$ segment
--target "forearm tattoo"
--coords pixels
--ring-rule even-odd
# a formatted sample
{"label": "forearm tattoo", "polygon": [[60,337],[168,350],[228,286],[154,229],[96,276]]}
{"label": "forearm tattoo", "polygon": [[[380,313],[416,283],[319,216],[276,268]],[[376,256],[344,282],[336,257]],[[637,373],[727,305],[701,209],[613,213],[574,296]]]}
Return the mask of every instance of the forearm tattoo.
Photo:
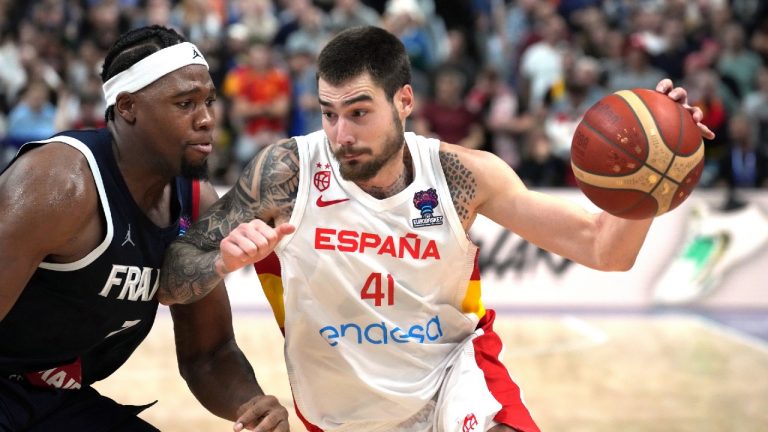
{"label": "forearm tattoo", "polygon": [[161,274],[161,290],[166,297],[171,297],[177,302],[188,303],[204,297],[221,281],[221,276],[216,272],[215,265],[220,256],[219,247],[222,240],[240,224],[259,218],[273,226],[290,218],[298,191],[299,169],[298,148],[295,140],[288,140],[267,148],[255,157],[244,169],[237,183],[200,218],[185,235],[173,243],[166,254],[163,270]]}
{"label": "forearm tattoo", "polygon": [[470,217],[470,204],[476,195],[476,181],[471,171],[463,164],[455,153],[443,151],[439,151],[439,156],[443,171],[450,191],[453,204],[462,222],[465,224]]}

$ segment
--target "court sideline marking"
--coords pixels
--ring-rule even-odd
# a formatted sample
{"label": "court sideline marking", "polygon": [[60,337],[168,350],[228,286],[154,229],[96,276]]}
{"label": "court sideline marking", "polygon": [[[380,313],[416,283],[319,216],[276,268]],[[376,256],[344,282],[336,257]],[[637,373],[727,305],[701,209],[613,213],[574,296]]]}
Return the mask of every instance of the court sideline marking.
{"label": "court sideline marking", "polygon": [[764,354],[768,355],[768,342],[758,337],[757,337],[731,326],[704,315],[696,314],[692,314],[691,316],[700,322],[704,327],[729,339],[756,350]]}
{"label": "court sideline marking", "polygon": [[509,356],[514,358],[547,355],[573,351],[583,350],[596,347],[604,344],[608,342],[609,338],[606,332],[582,319],[571,315],[565,315],[560,320],[565,327],[577,334],[578,338],[574,340],[550,345],[535,346],[530,348],[517,349],[508,349],[505,353],[505,357]]}

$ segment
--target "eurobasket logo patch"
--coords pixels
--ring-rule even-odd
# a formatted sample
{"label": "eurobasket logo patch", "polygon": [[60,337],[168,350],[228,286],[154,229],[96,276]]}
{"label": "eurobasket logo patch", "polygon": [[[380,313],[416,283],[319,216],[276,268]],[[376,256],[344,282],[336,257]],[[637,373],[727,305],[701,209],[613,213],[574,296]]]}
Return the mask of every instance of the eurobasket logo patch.
{"label": "eurobasket logo patch", "polygon": [[437,206],[439,202],[437,192],[433,187],[425,191],[419,191],[414,194],[413,203],[416,208],[420,211],[422,217],[418,218],[412,219],[412,225],[414,228],[418,228],[437,225],[441,225],[443,222],[443,216],[437,215],[434,214],[434,210]]}
{"label": "eurobasket logo patch", "polygon": [[179,221],[178,235],[179,237],[184,236],[190,227],[191,223],[190,219],[186,216],[182,216]]}

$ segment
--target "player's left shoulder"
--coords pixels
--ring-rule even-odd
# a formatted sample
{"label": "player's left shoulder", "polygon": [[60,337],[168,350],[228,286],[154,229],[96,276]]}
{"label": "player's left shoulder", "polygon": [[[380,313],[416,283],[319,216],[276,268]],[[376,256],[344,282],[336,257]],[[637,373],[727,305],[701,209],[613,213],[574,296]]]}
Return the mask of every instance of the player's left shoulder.
{"label": "player's left shoulder", "polygon": [[444,142],[441,142],[439,153],[439,158],[444,171],[447,173],[459,173],[470,174],[475,177],[483,176],[488,170],[503,161],[492,153],[481,150],[471,149],[457,145]]}

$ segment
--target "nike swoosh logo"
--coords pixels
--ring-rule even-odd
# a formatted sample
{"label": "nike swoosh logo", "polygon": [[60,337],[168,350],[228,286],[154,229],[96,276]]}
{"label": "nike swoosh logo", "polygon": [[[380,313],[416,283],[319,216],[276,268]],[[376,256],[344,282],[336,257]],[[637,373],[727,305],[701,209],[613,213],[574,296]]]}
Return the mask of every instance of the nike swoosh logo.
{"label": "nike swoosh logo", "polygon": [[317,199],[316,203],[318,207],[325,207],[340,203],[347,201],[349,201],[349,198],[342,199],[328,200],[323,200],[322,195],[317,198]]}

